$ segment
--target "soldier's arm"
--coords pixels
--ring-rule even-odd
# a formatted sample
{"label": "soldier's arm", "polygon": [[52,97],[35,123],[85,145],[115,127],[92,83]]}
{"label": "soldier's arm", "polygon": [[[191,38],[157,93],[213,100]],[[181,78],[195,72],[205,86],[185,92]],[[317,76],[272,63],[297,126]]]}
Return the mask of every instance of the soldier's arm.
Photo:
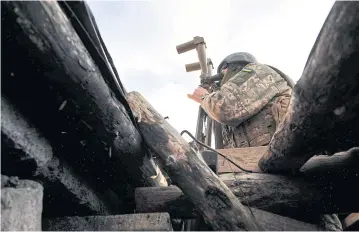
{"label": "soldier's arm", "polygon": [[249,64],[242,71],[238,73],[222,86],[220,90],[204,97],[201,102],[202,107],[212,119],[227,125],[236,126],[256,114],[279,93],[288,88],[286,81],[276,72],[267,66],[255,64]]}

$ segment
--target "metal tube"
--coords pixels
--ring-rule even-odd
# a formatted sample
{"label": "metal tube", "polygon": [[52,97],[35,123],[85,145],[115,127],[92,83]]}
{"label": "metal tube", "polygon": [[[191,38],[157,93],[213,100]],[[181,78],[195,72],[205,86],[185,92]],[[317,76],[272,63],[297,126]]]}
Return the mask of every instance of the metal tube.
{"label": "metal tube", "polygon": [[210,117],[206,116],[207,120],[206,125],[205,137],[206,135],[205,139],[205,143],[207,146],[211,146],[212,134],[212,119]]}
{"label": "metal tube", "polygon": [[[204,111],[200,105],[199,107],[197,123],[196,132],[195,138],[200,141],[203,142],[204,142],[203,139],[203,123],[204,115]],[[203,147],[200,147],[199,150],[203,150]]]}
{"label": "metal tube", "polygon": [[212,76],[212,64],[208,63],[207,66],[207,70],[208,72],[207,71],[208,76]]}
{"label": "metal tube", "polygon": [[215,146],[215,149],[223,149],[224,147],[222,133],[222,128],[221,124],[216,121],[213,121],[214,127]]}
{"label": "metal tube", "polygon": [[195,40],[194,39],[192,40],[187,42],[176,46],[176,49],[178,53],[179,54],[192,50],[196,48]]}
{"label": "metal tube", "polygon": [[[199,62],[193,62],[195,63],[190,63],[185,65],[186,71],[186,72],[190,72],[194,71],[201,70],[201,66]],[[211,76],[212,72],[213,66],[212,62],[210,58],[207,59],[208,75]]]}
{"label": "metal tube", "polygon": [[186,70],[186,72],[190,72],[194,71],[201,70],[201,67],[199,62],[195,62],[195,63],[186,64],[185,66]]}
{"label": "metal tube", "polygon": [[201,78],[202,78],[208,75],[207,59],[206,55],[205,46],[202,42],[202,44],[198,44],[196,48],[198,55],[199,62],[201,67]]}
{"label": "metal tube", "polygon": [[213,64],[211,59],[209,57],[207,60],[208,75],[208,76],[212,76]]}

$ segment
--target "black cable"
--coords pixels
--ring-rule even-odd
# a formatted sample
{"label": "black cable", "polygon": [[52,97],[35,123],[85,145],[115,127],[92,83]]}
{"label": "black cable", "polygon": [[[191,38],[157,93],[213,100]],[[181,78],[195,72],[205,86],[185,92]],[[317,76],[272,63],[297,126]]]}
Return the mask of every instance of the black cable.
{"label": "black cable", "polygon": [[[180,134],[181,136],[184,132],[185,133],[188,135],[195,141],[199,144],[216,153],[221,156],[228,161],[234,165],[241,170],[248,173],[260,173],[258,172],[257,172],[243,168],[239,165],[235,163],[219,152],[203,143],[197,140],[189,131],[185,130],[183,130]],[[255,216],[247,201],[248,208],[251,213],[251,214],[255,221]],[[235,174],[234,176],[235,180],[237,181]],[[232,168],[231,168],[233,173],[234,172]],[[232,167],[230,165],[228,166]]]}
{"label": "black cable", "polygon": [[[239,165],[235,163],[219,152],[203,143],[197,140],[189,131],[185,130],[183,130],[180,134],[181,136],[184,132],[185,133],[188,135],[195,141],[199,144],[216,153],[221,156],[228,161],[234,165],[241,170],[248,173],[260,173],[258,172],[257,172],[243,168]],[[256,218],[254,214],[247,201],[247,207],[249,210],[254,220],[256,220]],[[235,180],[237,181],[235,174],[234,176]],[[232,168],[231,168],[233,173],[234,172]],[[228,166],[232,167],[230,165]]]}
{"label": "black cable", "polygon": [[257,173],[257,172],[243,168],[242,167],[231,160],[229,159],[224,155],[214,149],[199,141],[188,131],[187,130],[183,130],[180,134],[181,136],[184,132],[185,133],[189,136],[196,142],[202,146],[214,152],[223,157],[223,158],[231,163],[241,170],[245,172],[252,173]]}

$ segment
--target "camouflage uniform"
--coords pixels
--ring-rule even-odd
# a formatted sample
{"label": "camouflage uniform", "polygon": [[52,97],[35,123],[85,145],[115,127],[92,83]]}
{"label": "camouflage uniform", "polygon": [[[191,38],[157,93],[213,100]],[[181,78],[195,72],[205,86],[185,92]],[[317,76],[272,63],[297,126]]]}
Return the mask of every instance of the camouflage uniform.
{"label": "camouflage uniform", "polygon": [[210,117],[222,124],[222,131],[225,148],[230,148],[268,145],[272,136],[275,131],[277,126],[282,120],[288,108],[292,92],[286,80],[277,72],[269,66],[257,63],[249,63],[238,71],[228,70],[223,79],[220,90],[212,93],[202,98],[201,105]]}

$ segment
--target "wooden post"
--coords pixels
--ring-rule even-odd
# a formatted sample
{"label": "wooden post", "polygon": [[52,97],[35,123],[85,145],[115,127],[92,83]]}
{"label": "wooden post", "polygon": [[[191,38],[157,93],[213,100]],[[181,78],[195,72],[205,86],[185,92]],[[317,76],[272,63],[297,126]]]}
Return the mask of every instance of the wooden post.
{"label": "wooden post", "polygon": [[350,1],[336,1],[323,26],[311,52],[301,78],[295,85],[292,100],[292,111],[288,113],[284,121],[279,127],[272,139],[269,153],[263,157],[259,164],[262,170],[270,172],[288,171],[292,169],[298,170],[311,156],[325,152],[332,154],[336,152],[345,150],[358,145],[359,127],[358,121],[359,117],[357,113],[359,108],[359,42],[358,38],[359,30],[359,3]]}
{"label": "wooden post", "polygon": [[228,188],[210,169],[203,161],[199,159],[194,151],[189,146],[189,145],[171,125],[137,92],[131,92],[127,95],[130,106],[137,116],[140,129],[146,143],[163,161],[164,167],[171,179],[185,194],[196,207],[202,215],[207,223],[212,226],[214,230],[258,230],[259,228],[256,223],[248,208],[244,207],[231,191]]}

